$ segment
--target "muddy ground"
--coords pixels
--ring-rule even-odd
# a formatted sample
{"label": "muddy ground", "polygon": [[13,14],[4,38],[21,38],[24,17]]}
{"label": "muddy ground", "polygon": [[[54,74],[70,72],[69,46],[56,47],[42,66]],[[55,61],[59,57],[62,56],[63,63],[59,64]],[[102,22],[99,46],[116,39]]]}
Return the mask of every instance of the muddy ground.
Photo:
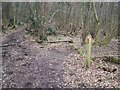
{"label": "muddy ground", "polygon": [[[66,42],[56,43],[43,44],[39,44],[31,40],[30,41],[30,36],[26,34],[25,27],[21,27],[16,30],[11,31],[7,34],[3,35],[2,40],[2,66],[3,70],[2,75],[2,84],[3,88],[53,88],[51,87],[57,88],[55,87],[64,88],[94,88],[98,87],[113,88],[120,88],[119,81],[118,73],[119,71],[119,65],[114,63],[109,62],[105,62],[100,58],[96,58],[96,60],[92,61],[92,64],[90,68],[86,70],[85,65],[85,55],[84,55],[86,52],[84,47],[78,45],[82,50],[83,48],[83,55],[78,54],[78,52],[73,48],[71,44]],[[107,46],[97,47],[99,46],[93,46],[92,51],[92,56],[96,56],[109,55],[117,55],[118,53],[118,44],[117,40],[112,40],[110,44]],[[103,64],[116,70],[113,71],[107,71],[99,67],[100,64]],[[72,39],[76,44],[76,41],[74,41],[76,37]]]}

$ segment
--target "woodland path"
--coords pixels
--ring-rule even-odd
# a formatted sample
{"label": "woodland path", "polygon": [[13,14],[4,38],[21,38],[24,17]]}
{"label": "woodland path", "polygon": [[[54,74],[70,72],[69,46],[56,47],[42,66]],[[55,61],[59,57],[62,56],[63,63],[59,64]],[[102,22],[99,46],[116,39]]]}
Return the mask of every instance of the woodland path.
{"label": "woodland path", "polygon": [[[22,27],[17,30],[12,32],[3,38],[2,45],[3,45],[2,49],[2,53],[3,75],[3,86],[4,88],[9,87],[9,88],[13,87],[20,88],[41,88],[64,87],[91,87],[118,87],[118,80],[117,73],[119,72],[113,73],[107,72],[97,68],[97,62],[93,62],[90,70],[85,70],[85,58],[81,56],[72,48],[70,46],[68,43],[58,43],[54,44],[43,45],[43,47],[37,43],[29,41],[25,33],[25,27]],[[114,64],[113,67],[115,66]]]}
{"label": "woodland path", "polygon": [[8,35],[4,41],[3,39],[3,46],[5,45],[9,45],[4,47],[3,48],[3,69],[5,73],[4,75],[3,73],[3,81],[5,78],[5,82],[3,82],[3,87],[60,87],[64,85],[63,76],[62,76],[64,72],[63,65],[64,60],[66,59],[69,54],[73,52],[73,51],[68,48],[62,46],[62,48],[59,44],[59,48],[52,46],[48,48],[39,48],[39,45],[34,44],[26,40],[25,36],[25,32],[24,28],[20,28],[20,30],[15,31]]}

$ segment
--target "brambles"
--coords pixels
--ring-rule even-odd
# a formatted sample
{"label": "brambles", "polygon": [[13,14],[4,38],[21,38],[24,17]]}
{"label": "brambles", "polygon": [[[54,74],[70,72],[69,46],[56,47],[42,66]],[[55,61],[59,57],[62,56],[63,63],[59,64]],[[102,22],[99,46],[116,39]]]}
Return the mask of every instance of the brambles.
{"label": "brambles", "polygon": [[56,35],[56,31],[52,28],[49,27],[49,29],[48,27],[46,31],[47,35]]}
{"label": "brambles", "polygon": [[34,18],[29,17],[29,19],[31,22],[29,29],[31,29],[27,32],[30,33],[32,35],[33,35],[37,37],[38,37],[39,40],[37,40],[41,42],[39,43],[42,43],[42,41],[47,41],[47,36],[50,35],[56,35],[56,30],[50,27],[46,27],[44,23],[46,18],[45,17],[41,17],[41,20],[35,18],[39,18],[36,16],[34,16]]}

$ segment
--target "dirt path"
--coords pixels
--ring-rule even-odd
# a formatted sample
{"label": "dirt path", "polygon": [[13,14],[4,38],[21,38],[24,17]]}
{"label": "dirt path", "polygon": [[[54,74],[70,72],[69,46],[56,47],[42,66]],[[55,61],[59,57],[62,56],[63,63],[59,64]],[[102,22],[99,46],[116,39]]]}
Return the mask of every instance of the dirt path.
{"label": "dirt path", "polygon": [[[2,48],[3,72],[3,86],[4,88],[9,87],[25,88],[32,87],[30,88],[37,87],[45,88],[58,87],[107,87],[118,87],[118,79],[117,74],[118,76],[118,70],[114,73],[107,72],[102,70],[98,68],[96,62],[93,62],[92,65],[91,69],[87,70],[85,70],[85,58],[81,56],[75,51],[70,47],[68,43],[64,43],[50,44],[46,45],[46,47],[41,48],[37,43],[33,43],[28,40],[25,34],[24,26],[6,36],[3,40],[2,44],[4,47]],[[112,65],[114,66],[118,69],[119,68],[115,66],[117,65]]]}
{"label": "dirt path", "polygon": [[3,69],[5,74],[3,74],[3,80],[5,80],[3,83],[3,87],[60,87],[64,85],[64,81],[62,80],[64,71],[63,66],[63,62],[72,51],[64,47],[61,47],[60,51],[52,46],[48,48],[39,48],[38,45],[32,43],[26,40],[25,35],[25,31],[24,29],[22,30],[18,30],[14,32],[7,36],[5,40],[3,42],[3,46],[5,45],[9,45],[5,47],[3,47]]}

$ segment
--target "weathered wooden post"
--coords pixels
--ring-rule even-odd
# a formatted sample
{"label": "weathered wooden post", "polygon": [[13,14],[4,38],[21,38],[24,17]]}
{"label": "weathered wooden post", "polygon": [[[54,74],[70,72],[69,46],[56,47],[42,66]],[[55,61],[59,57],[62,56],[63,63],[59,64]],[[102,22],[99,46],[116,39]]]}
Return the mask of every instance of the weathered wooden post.
{"label": "weathered wooden post", "polygon": [[86,37],[85,41],[86,43],[87,49],[86,62],[86,67],[88,67],[89,68],[92,60],[91,59],[91,51],[92,41],[92,37],[89,33]]}

